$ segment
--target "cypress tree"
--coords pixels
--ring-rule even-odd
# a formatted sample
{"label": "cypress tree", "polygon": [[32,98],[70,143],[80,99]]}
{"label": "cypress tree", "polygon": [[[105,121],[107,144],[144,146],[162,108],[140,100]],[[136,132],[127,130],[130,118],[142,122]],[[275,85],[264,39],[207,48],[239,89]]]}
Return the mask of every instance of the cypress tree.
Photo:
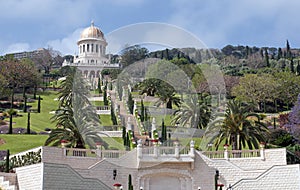
{"label": "cypress tree", "polygon": [[111,106],[111,120],[113,124],[114,125],[118,125],[115,113],[114,114],[114,109],[112,103]]}
{"label": "cypress tree", "polygon": [[98,91],[100,95],[102,93],[101,84],[101,80],[99,76],[98,81]]}
{"label": "cypress tree", "polygon": [[265,56],[266,66],[269,67],[270,67],[269,58],[268,51],[266,47],[265,49]]}
{"label": "cypress tree", "polygon": [[290,59],[291,57],[292,59],[290,46],[289,43],[289,42],[287,39],[286,46],[287,51],[286,54],[286,58]]}
{"label": "cypress tree", "polygon": [[103,93],[103,99],[105,107],[106,106],[108,106],[107,92],[105,87]]}
{"label": "cypress tree", "polygon": [[280,48],[278,48],[278,52],[277,59],[278,60],[282,58],[282,49]]}
{"label": "cypress tree", "polygon": [[126,146],[126,129],[123,125],[122,130],[122,135],[123,141],[123,145]]}
{"label": "cypress tree", "polygon": [[293,59],[291,57],[290,64],[290,71],[293,73],[295,73],[294,64]]}
{"label": "cypress tree", "polygon": [[164,123],[164,120],[162,120],[162,131],[161,138],[162,142],[166,141],[167,139],[167,132],[166,127]]}
{"label": "cypress tree", "polygon": [[41,109],[41,99],[39,95],[38,99],[38,103],[37,112],[40,113]]}
{"label": "cypress tree", "polygon": [[128,179],[128,190],[133,190],[132,179],[131,174],[129,174]]}
{"label": "cypress tree", "polygon": [[13,120],[13,113],[12,115],[13,110],[11,108],[9,115],[9,129],[8,134],[12,134],[13,132],[12,126]]}
{"label": "cypress tree", "polygon": [[25,95],[24,99],[23,112],[27,112],[27,97]]}
{"label": "cypress tree", "polygon": [[133,114],[134,102],[132,95],[130,91],[128,91],[128,99],[127,103],[128,107],[130,113]]}
{"label": "cypress tree", "polygon": [[297,68],[296,66],[296,71],[297,75],[300,75],[300,66],[299,61],[298,59]]}
{"label": "cypress tree", "polygon": [[143,100],[141,100],[141,109],[140,107],[141,111],[141,115],[140,116],[141,122],[144,122],[145,116],[145,108],[143,102]]}
{"label": "cypress tree", "polygon": [[30,112],[28,112],[28,113],[27,117],[28,115],[27,120],[27,134],[30,134]]}

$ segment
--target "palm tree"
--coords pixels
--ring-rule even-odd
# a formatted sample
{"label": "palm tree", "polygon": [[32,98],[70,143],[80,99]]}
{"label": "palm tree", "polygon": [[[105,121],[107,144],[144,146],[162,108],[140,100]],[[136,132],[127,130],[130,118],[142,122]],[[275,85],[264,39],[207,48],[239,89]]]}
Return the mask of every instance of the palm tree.
{"label": "palm tree", "polygon": [[94,148],[96,142],[103,142],[100,136],[101,133],[99,124],[100,124],[99,118],[94,109],[92,105],[85,105],[87,106],[80,108],[82,109],[72,108],[69,106],[57,110],[57,113],[52,119],[57,122],[57,128],[53,129],[50,134],[48,139],[46,140],[45,145],[51,145],[56,146],[60,145],[61,140],[66,140],[70,142],[70,147],[81,148],[85,148],[86,144],[90,146],[88,147]]}
{"label": "palm tree", "polygon": [[53,129],[50,134],[48,139],[46,140],[45,145],[49,145],[58,146],[62,140],[68,140],[71,147],[81,148],[85,148],[86,144],[93,148],[96,142],[102,142],[100,129],[100,122],[99,117],[96,113],[96,111],[92,105],[88,100],[89,92],[87,85],[84,79],[76,73],[76,68],[71,69],[66,78],[62,83],[62,89],[59,93],[59,108],[56,112],[52,119],[53,121],[57,122],[56,126],[57,128]]}
{"label": "palm tree", "polygon": [[174,116],[172,120],[172,124],[174,124],[174,125],[178,123],[183,127],[198,128],[202,129],[206,127],[208,123],[210,118],[211,112],[209,107],[204,99],[199,99],[197,95],[189,95],[182,103],[180,107],[177,111],[174,112]]}
{"label": "palm tree", "polygon": [[214,121],[210,124],[207,130],[206,136],[211,137],[211,143],[213,140],[217,150],[222,142],[226,144],[232,145],[232,150],[240,150],[248,145],[248,149],[259,148],[259,142],[265,142],[265,137],[269,132],[269,131],[265,124],[260,121],[258,114],[249,112],[253,106],[251,105],[242,105],[242,103],[238,101],[232,100],[227,103],[227,107],[225,113],[218,115]]}

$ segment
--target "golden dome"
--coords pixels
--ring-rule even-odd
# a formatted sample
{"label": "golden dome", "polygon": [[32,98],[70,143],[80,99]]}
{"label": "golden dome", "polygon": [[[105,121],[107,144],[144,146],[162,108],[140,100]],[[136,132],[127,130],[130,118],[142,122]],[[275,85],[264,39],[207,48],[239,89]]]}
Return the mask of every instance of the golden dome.
{"label": "golden dome", "polygon": [[80,36],[81,39],[86,38],[104,38],[103,32],[97,27],[94,26],[94,22],[92,20],[91,25],[91,26],[83,30]]}

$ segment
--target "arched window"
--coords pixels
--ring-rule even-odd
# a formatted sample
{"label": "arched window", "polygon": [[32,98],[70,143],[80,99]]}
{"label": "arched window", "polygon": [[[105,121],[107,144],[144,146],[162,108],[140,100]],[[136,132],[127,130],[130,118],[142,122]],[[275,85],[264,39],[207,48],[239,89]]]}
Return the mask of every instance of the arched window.
{"label": "arched window", "polygon": [[87,52],[89,52],[89,44],[87,44]]}
{"label": "arched window", "polygon": [[83,54],[85,51],[85,45],[83,45]]}
{"label": "arched window", "polygon": [[98,44],[96,44],[96,53],[98,53]]}
{"label": "arched window", "polygon": [[95,51],[94,50],[94,44],[91,44],[91,52]]}
{"label": "arched window", "polygon": [[91,63],[92,64],[94,64],[94,60],[92,58]]}

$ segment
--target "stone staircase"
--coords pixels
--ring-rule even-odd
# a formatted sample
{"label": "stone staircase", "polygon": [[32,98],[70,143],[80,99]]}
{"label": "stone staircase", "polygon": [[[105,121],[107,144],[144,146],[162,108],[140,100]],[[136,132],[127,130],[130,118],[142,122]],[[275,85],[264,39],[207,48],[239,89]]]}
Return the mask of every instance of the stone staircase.
{"label": "stone staircase", "polygon": [[[126,106],[122,100],[121,102],[117,96],[115,91],[109,91],[109,92],[111,99],[111,100],[114,104],[116,106],[119,108],[119,112],[121,116],[125,119],[125,123],[127,123],[129,120],[132,127],[135,138],[145,140],[143,139],[149,138],[148,136],[144,135],[140,135],[139,129],[138,128],[136,119],[132,114],[128,113]],[[126,124],[125,127],[129,128]]]}
{"label": "stone staircase", "polygon": [[0,176],[0,189],[3,190],[17,190],[18,188],[14,185],[10,185],[10,182],[5,180],[5,177],[4,176]]}

